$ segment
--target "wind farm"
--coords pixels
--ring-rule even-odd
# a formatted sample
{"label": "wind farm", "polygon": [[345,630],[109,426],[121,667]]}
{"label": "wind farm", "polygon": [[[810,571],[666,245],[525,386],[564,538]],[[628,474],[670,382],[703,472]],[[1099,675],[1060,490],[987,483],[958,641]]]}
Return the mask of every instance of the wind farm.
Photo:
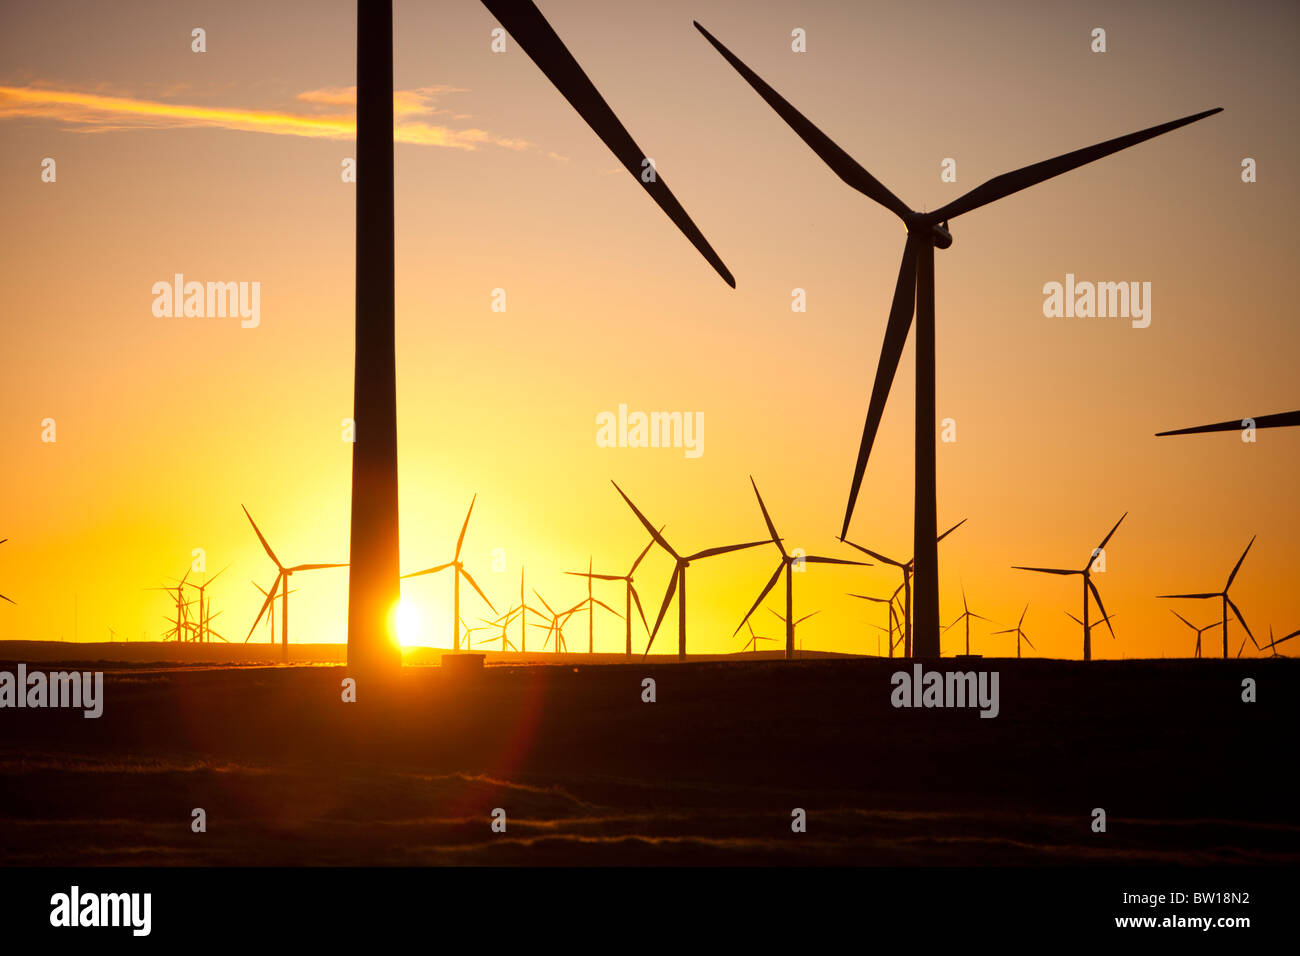
{"label": "wind farm", "polygon": [[[414,920],[427,899],[488,899],[460,867],[548,867],[539,899],[568,891],[573,867],[894,867],[864,884],[889,922],[901,896],[952,922],[959,899],[901,874],[956,867],[978,885],[986,868],[1214,871],[1205,887],[1300,863],[1300,835],[1285,759],[1299,716],[1294,411],[1188,427],[1238,410],[1286,408],[1299,339],[1280,280],[1300,249],[1300,196],[1276,157],[1291,155],[1300,16],[1266,9],[1245,20],[1157,5],[1105,13],[1109,49],[1059,10],[876,8],[826,0],[803,6],[672,1],[637,12],[576,0],[267,5],[121,22],[90,4],[69,32],[63,0],[6,15],[0,96],[10,325],[5,351],[0,591],[0,860],[17,867],[166,867],[208,873],[229,892],[300,915],[300,888],[263,892],[263,866],[339,873],[333,925],[366,921],[352,868],[422,868],[392,908]],[[102,716],[17,699],[19,666],[53,687],[102,678]],[[1062,274],[1096,277],[1092,306],[1056,315],[1043,301]],[[816,914],[842,907],[778,877],[748,899],[792,900]],[[636,905],[675,913],[685,882]],[[158,883],[159,924],[174,904]],[[231,891],[227,867],[253,874]],[[155,283],[179,301],[158,310]]]}

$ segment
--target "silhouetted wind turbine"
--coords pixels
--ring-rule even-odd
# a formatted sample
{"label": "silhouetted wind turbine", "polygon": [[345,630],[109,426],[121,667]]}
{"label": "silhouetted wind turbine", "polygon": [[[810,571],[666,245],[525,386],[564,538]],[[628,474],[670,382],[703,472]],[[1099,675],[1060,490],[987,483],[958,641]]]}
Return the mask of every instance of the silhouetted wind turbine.
{"label": "silhouetted wind turbine", "polygon": [[679,555],[633,503],[616,483],[612,482],[619,493],[657,543],[673,558],[675,565],[655,626],[651,629],[649,641],[643,658],[647,655],[674,594],[678,594],[679,660],[686,659],[686,571],[692,561],[758,546],[768,542],[758,541],[710,548],[685,556]]}
{"label": "silhouetted wind turbine", "polygon": [[[396,668],[402,657],[391,625],[400,597],[397,438],[394,307],[394,95],[392,2],[360,0],[357,5],[357,163],[364,171],[356,185],[356,339],[353,416],[356,424],[351,487],[350,563],[348,625],[348,661],[355,668]],[[642,179],[646,157],[531,0],[483,0],[487,8],[674,223],[733,288],[733,277],[658,174]]]}
{"label": "silhouetted wind turbine", "polygon": [[742,653],[752,650],[757,651],[757,642],[762,641],[777,641],[777,639],[770,637],[757,635],[754,630],[751,622],[747,620],[745,623],[748,628],[750,634],[750,638],[746,643],[742,649]]}
{"label": "silhouetted wind turbine", "polygon": [[500,628],[501,652],[505,652],[507,648],[518,650],[508,638],[507,633],[508,626],[513,620],[516,615],[526,613],[526,608],[516,606],[511,608],[504,614],[500,616],[495,620],[479,619],[488,625]]}
{"label": "silhouetted wind turbine", "polygon": [[[16,604],[16,602],[4,595],[0,593],[0,598],[12,604]],[[6,543],[9,539],[0,539],[0,544]]]}
{"label": "silhouetted wind turbine", "polygon": [[[888,628],[883,628],[873,622],[872,626],[885,630],[889,639],[889,657],[893,658],[893,651],[896,643],[894,635],[898,620],[895,607],[895,599],[903,588],[901,584],[890,598],[883,598],[849,592],[848,596],[875,603],[887,604],[888,612]],[[903,639],[900,635],[899,642]]]}
{"label": "silhouetted wind turbine", "polygon": [[[912,609],[912,578],[915,560],[914,556],[906,562],[901,562],[855,543],[845,538],[840,538],[842,542],[887,564],[897,567],[902,571],[904,595],[903,605],[904,649],[904,657],[912,657],[912,631],[911,627]],[[936,545],[968,520],[964,518],[936,537]]]}
{"label": "silhouetted wind turbine", "polygon": [[[1104,623],[1109,627],[1109,623],[1118,614],[1105,615],[1101,621],[1093,622],[1087,625],[1078,617],[1067,611],[1066,615],[1077,624],[1088,627],[1089,632],[1093,629],[1098,629]],[[1116,638],[1112,630],[1112,639]]]}
{"label": "silhouetted wind turbine", "polygon": [[211,613],[210,602],[205,593],[207,587],[230,566],[227,566],[200,585],[192,584],[188,585],[198,591],[198,603],[199,607],[196,637],[197,642],[208,642],[211,636],[215,636],[224,642],[228,643],[224,637],[210,627],[211,618],[218,616]]}
{"label": "silhouetted wind turbine", "polygon": [[1157,437],[1228,431],[1238,431],[1243,429],[1247,420],[1252,421],[1255,428],[1293,427],[1300,425],[1300,410],[1288,412],[1271,414],[1248,419],[1237,419],[1211,424],[1184,428],[1157,433]]}
{"label": "silhouetted wind turbine", "polygon": [[1245,558],[1253,544],[1256,536],[1254,535],[1228,577],[1224,589],[1220,592],[1162,595],[1157,596],[1163,599],[1205,599],[1220,598],[1222,606],[1222,637],[1224,659],[1228,658],[1228,610],[1231,609],[1245,630],[1251,641],[1259,648],[1242,614],[1230,597],[1229,592],[1233,582]]}
{"label": "silhouetted wind turbine", "polygon": [[1091,645],[1089,621],[1089,591],[1093,596],[1113,637],[1115,637],[1098,590],[1091,580],[1091,568],[1099,553],[1103,551],[1106,545],[1126,516],[1126,511],[1098,546],[1093,551],[1084,567],[1080,570],[1017,566],[1012,566],[1016,569],[1058,575],[1081,575],[1083,579],[1083,615],[1081,623],[1084,631],[1084,661],[1091,660]]}
{"label": "silhouetted wind turbine", "polygon": [[[630,611],[634,600],[647,634],[649,634],[649,626],[646,621],[642,606],[634,586],[633,577],[638,566],[655,543],[653,537],[635,560],[627,574],[623,575],[601,574],[593,574],[589,566],[589,572],[565,572],[572,575],[588,577],[589,583],[589,599],[591,596],[590,585],[591,579],[625,582],[625,615],[622,615],[626,624],[626,640],[625,653],[630,658],[632,654],[632,622]],[[659,530],[664,530],[662,525]]]}
{"label": "silhouetted wind turbine", "polygon": [[953,240],[947,224],[950,219],[1129,147],[1221,111],[1216,108],[1081,149],[995,177],[931,213],[913,211],[760,78],[697,22],[696,28],[780,116],[843,181],[899,216],[908,232],[840,537],[846,539],[859,489],[914,313],[917,320],[916,355],[914,544],[916,588],[916,655],[937,658],[940,648],[939,600],[936,537],[936,470],[934,250],[950,248]]}
{"label": "silhouetted wind turbine", "polygon": [[572,608],[559,612],[554,610],[539,592],[534,589],[536,595],[550,614],[550,622],[543,645],[543,651],[554,635],[555,640],[555,653],[567,652],[567,645],[562,632],[562,626],[568,619],[582,604],[576,605]]}
{"label": "silhouetted wind turbine", "polygon": [[[267,617],[270,628],[270,642],[273,646],[275,642],[275,610],[273,598],[279,581],[277,580],[269,592],[254,581],[250,582],[262,593],[265,598],[269,600]],[[251,637],[252,631],[245,638],[244,644],[248,642]],[[293,589],[289,593],[296,593],[297,589]]]}
{"label": "silhouetted wind turbine", "polygon": [[[769,608],[769,612],[773,614],[785,624],[788,642],[793,635],[797,625],[820,613],[820,610],[811,612],[791,622],[787,617],[774,610]],[[792,659],[792,655],[788,647],[786,659]],[[799,647],[800,653],[802,650],[802,641],[800,638]]]}
{"label": "silhouetted wind turbine", "polygon": [[[594,609],[598,605],[621,619],[624,617],[602,601],[594,598],[593,587],[594,580],[598,577],[605,579],[616,579],[608,575],[595,575],[592,571],[593,565],[590,555],[588,572],[565,572],[566,574],[585,577],[588,583],[588,597],[578,604],[575,610],[587,609],[589,617],[589,654],[594,653]],[[628,631],[630,636],[630,620]]]}
{"label": "silhouetted wind turbine", "polygon": [[460,556],[468,524],[476,499],[474,494],[458,537],[452,561],[401,576],[404,579],[436,573],[449,568],[453,568],[454,590],[453,622],[454,636],[454,651],[460,651],[460,578],[464,577],[495,614],[495,608],[463,565]]}
{"label": "silhouetted wind turbine", "polygon": [[1276,645],[1300,636],[1300,630],[1297,630],[1283,637],[1274,639],[1272,627],[1270,624],[1270,642],[1264,647],[1273,649],[1273,655],[1277,657]]}
{"label": "silhouetted wind turbine", "polygon": [[814,555],[790,555],[785,549],[754,480],[751,475],[751,482],[772,542],[778,549],[780,556],[777,567],[751,607],[733,633],[733,637],[748,620],[776,584],[784,571],[785,577],[785,614],[781,619],[786,622],[786,660],[794,659],[794,630],[792,573],[796,562],[862,566],[870,566],[864,562]]}
{"label": "silhouetted wind turbine", "polygon": [[[289,618],[289,610],[288,595],[290,591],[290,577],[296,572],[319,569],[344,567],[348,564],[334,563],[326,564],[322,563],[302,564],[289,567],[282,565],[246,508],[241,505],[265,551],[276,566],[278,573],[272,588],[272,595],[279,586],[282,599],[281,612],[282,657],[288,660]],[[271,604],[272,598],[268,595],[249,631],[250,636],[260,621],[262,615]]]}
{"label": "silhouetted wind turbine", "polygon": [[1017,651],[1017,659],[1021,658],[1021,639],[1032,648],[1036,650],[1029,639],[1028,635],[1023,630],[1023,622],[1026,615],[1029,604],[1027,603],[1024,608],[1016,626],[1015,627],[993,632],[994,635],[1010,633],[1015,633],[1017,637],[1016,643]]}
{"label": "silhouetted wind turbine", "polygon": [[1202,657],[1202,635],[1206,631],[1220,626],[1220,622],[1213,622],[1203,627],[1197,627],[1177,612],[1171,609],[1171,613],[1196,633],[1196,641],[1194,657],[1198,659]]}
{"label": "silhouetted wind turbine", "polygon": [[963,585],[962,589],[963,605],[963,612],[950,624],[944,628],[944,632],[959,623],[965,620],[965,655],[970,656],[970,620],[976,619],[991,623],[996,623],[985,617],[974,612],[970,611],[967,601],[966,593]]}
{"label": "silhouetted wind turbine", "polygon": [[187,569],[183,576],[175,587],[162,587],[146,588],[146,590],[156,590],[165,591],[172,595],[176,603],[176,619],[165,618],[168,622],[173,623],[174,627],[165,632],[163,636],[164,641],[175,633],[177,642],[182,642],[186,640],[186,634],[192,626],[188,619],[187,607],[193,602],[184,600],[184,588],[191,569]]}

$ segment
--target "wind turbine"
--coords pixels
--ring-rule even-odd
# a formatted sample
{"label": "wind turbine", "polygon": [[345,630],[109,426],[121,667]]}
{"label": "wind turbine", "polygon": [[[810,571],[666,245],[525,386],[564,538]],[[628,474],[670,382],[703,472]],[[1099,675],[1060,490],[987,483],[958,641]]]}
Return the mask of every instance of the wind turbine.
{"label": "wind turbine", "polygon": [[[251,582],[263,595],[269,601],[267,617],[270,628],[270,643],[274,646],[275,640],[275,609],[273,599],[278,583],[278,579],[269,592],[254,581]],[[246,637],[244,643],[248,643],[249,638],[251,638],[252,630]],[[296,593],[297,589],[293,589],[288,593]]]}
{"label": "wind turbine", "polygon": [[1252,421],[1256,429],[1262,428],[1291,427],[1300,425],[1300,410],[1259,416],[1252,419],[1237,419],[1211,424],[1166,431],[1157,433],[1156,437],[1173,436],[1191,434],[1241,430],[1247,420]]}
{"label": "wind turbine", "polygon": [[1213,592],[1165,595],[1157,595],[1163,599],[1208,599],[1217,598],[1221,599],[1222,615],[1221,623],[1224,659],[1228,658],[1228,612],[1230,608],[1258,650],[1259,646],[1255,640],[1242,614],[1230,597],[1229,592],[1233,582],[1245,558],[1253,544],[1256,536],[1252,538],[1228,577],[1224,589],[1220,592]]}
{"label": "wind turbine", "polygon": [[[507,631],[508,626],[517,614],[527,613],[524,607],[517,606],[511,608],[504,614],[493,620],[479,618],[487,625],[500,628],[501,652],[504,653],[508,647],[512,650],[518,650],[508,638]],[[489,640],[496,640],[496,637]]]}
{"label": "wind turbine", "polygon": [[1029,645],[1031,649],[1035,649],[1027,634],[1023,630],[1023,622],[1026,615],[1029,604],[1027,603],[1024,608],[1016,626],[1015,627],[993,632],[994,635],[1012,633],[1016,633],[1017,659],[1021,659],[1021,640],[1023,639],[1025,643]]}
{"label": "wind turbine", "polygon": [[977,619],[993,624],[997,623],[981,615],[970,611],[967,601],[966,593],[963,585],[962,589],[963,605],[963,613],[944,629],[944,632],[960,622],[965,621],[965,655],[970,656],[970,620]]}
{"label": "wind turbine", "polygon": [[218,616],[211,613],[210,600],[206,598],[205,589],[230,566],[227,566],[200,585],[190,583],[190,587],[198,591],[198,602],[199,608],[196,635],[197,642],[209,642],[211,636],[215,636],[224,642],[228,643],[224,637],[210,627],[210,622],[213,617]]}
{"label": "wind turbine", "polygon": [[[1118,614],[1105,615],[1101,621],[1097,622],[1093,622],[1087,625],[1079,618],[1067,611],[1066,615],[1077,624],[1088,627],[1089,633],[1093,629],[1098,629],[1103,622],[1109,627],[1109,623]],[[1116,638],[1112,630],[1112,639]]]}
{"label": "wind turbine", "polygon": [[165,641],[174,634],[178,643],[186,640],[185,636],[193,625],[188,618],[188,606],[194,602],[184,600],[184,588],[191,569],[187,569],[183,576],[175,587],[162,587],[146,588],[146,590],[154,590],[165,591],[174,597],[176,604],[176,618],[164,618],[175,626],[164,633],[163,640]]}
{"label": "wind turbine", "polygon": [[[16,602],[4,595],[0,593],[0,598],[12,604],[16,604]],[[6,543],[9,539],[0,539],[0,544]]]}
{"label": "wind turbine", "polygon": [[793,618],[793,594],[792,573],[796,562],[862,566],[869,566],[864,562],[814,555],[790,555],[785,549],[754,480],[751,475],[751,480],[771,541],[778,549],[780,556],[777,567],[752,606],[733,633],[733,638],[757,609],[784,572],[785,576],[785,614],[781,619],[786,622],[786,660],[794,659],[794,630],[795,622]]}
{"label": "wind turbine", "polygon": [[1114,632],[1111,626],[1098,590],[1091,578],[1091,568],[1099,553],[1103,551],[1106,545],[1126,516],[1126,511],[1098,546],[1092,551],[1086,564],[1081,570],[1017,566],[1012,568],[1056,575],[1081,575],[1083,580],[1083,608],[1081,624],[1084,632],[1084,648],[1083,657],[1085,661],[1091,660],[1091,642],[1089,622],[1089,591],[1093,595],[1103,616],[1103,620],[1114,638]]}
{"label": "wind turbine", "polygon": [[674,594],[678,594],[678,624],[679,640],[678,659],[684,661],[686,657],[686,571],[692,561],[758,546],[768,542],[758,541],[710,548],[684,556],[680,555],[653,526],[616,483],[612,482],[619,493],[657,543],[674,559],[675,566],[654,627],[650,633],[650,638],[643,658],[647,655]]}
{"label": "wind turbine", "polygon": [[460,651],[460,578],[464,577],[495,614],[495,608],[461,562],[460,555],[468,524],[476,498],[474,494],[456,544],[453,559],[446,563],[401,576],[404,579],[436,573],[453,567],[454,591],[453,621],[454,635],[454,651]]}
{"label": "wind turbine", "polygon": [[750,638],[742,648],[742,654],[751,650],[757,651],[757,643],[760,641],[777,641],[777,639],[770,637],[757,635],[754,630],[751,622],[747,620],[745,624],[748,628],[750,634]]}
{"label": "wind turbine", "polygon": [[[400,598],[396,387],[395,377],[394,118],[393,25],[391,0],[357,0],[357,161],[365,172],[356,183],[356,296],[354,398],[355,439],[352,464],[348,628],[348,663],[355,668],[399,668],[402,657],[390,622]],[[733,277],[658,174],[643,180],[645,155],[531,0],[483,0],[484,4],[625,167],[730,286],[736,285]]]}
{"label": "wind turbine", "polygon": [[[587,609],[589,616],[589,654],[594,653],[594,612],[597,605],[605,609],[622,620],[623,616],[602,601],[594,598],[593,589],[593,582],[598,576],[592,572],[592,560],[589,555],[589,567],[587,572],[565,572],[566,574],[585,577],[588,583],[588,597],[576,606],[575,610]],[[606,575],[600,575],[601,579],[617,579],[612,576]],[[628,624],[629,642],[630,647],[630,620]]]}
{"label": "wind turbine", "polygon": [[555,641],[555,653],[567,652],[567,643],[564,638],[562,631],[563,624],[567,622],[568,618],[577,611],[581,604],[562,612],[556,612],[538,591],[533,591],[550,614],[550,622],[543,645],[543,651],[554,635]]}
{"label": "wind turbine", "polygon": [[[633,577],[638,566],[655,543],[653,537],[633,563],[626,575],[592,574],[590,566],[588,572],[565,572],[572,575],[588,577],[589,583],[589,599],[591,598],[590,581],[594,579],[613,581],[621,581],[625,583],[625,615],[622,616],[626,623],[626,636],[625,653],[630,658],[632,654],[632,619],[630,613],[633,600],[648,634],[649,629],[638,594],[635,589]],[[662,525],[659,530],[664,530]]]}
{"label": "wind turbine", "polygon": [[527,603],[525,597],[525,568],[521,564],[520,595],[520,607],[524,612],[520,615],[521,631],[521,641],[518,649],[520,653],[526,652],[526,613],[531,612],[544,621],[548,620],[547,616]]}
{"label": "wind turbine", "polygon": [[[901,562],[855,543],[845,538],[840,538],[842,542],[884,563],[897,567],[902,571],[904,595],[904,612],[902,616],[904,631],[904,657],[912,657],[912,578],[915,561],[914,557],[905,562]],[[964,518],[936,537],[936,545],[968,520]]]}
{"label": "wind turbine", "polygon": [[1196,633],[1196,641],[1194,657],[1198,659],[1202,657],[1202,635],[1206,631],[1214,628],[1220,626],[1220,622],[1213,622],[1203,627],[1197,627],[1177,612],[1171,609],[1171,613]]}
{"label": "wind turbine", "polygon": [[1221,111],[1216,108],[1081,149],[995,177],[931,213],[912,210],[791,105],[699,24],[695,27],[824,162],[846,183],[900,217],[908,232],[848,500],[840,538],[846,538],[862,479],[915,311],[917,321],[916,356],[914,539],[916,591],[916,655],[924,657],[939,657],[939,602],[936,536],[935,357],[934,249],[948,249],[954,241],[947,224],[950,219],[1129,147]]}
{"label": "wind turbine", "polygon": [[[774,610],[769,608],[769,611],[784,623],[786,627],[787,639],[787,660],[792,659],[789,643],[797,625],[820,613],[820,610],[811,612],[791,622],[787,617]],[[802,639],[800,639],[799,644],[800,656],[802,651]]]}
{"label": "wind turbine", "polygon": [[[896,643],[894,635],[896,626],[901,633],[901,628],[895,606],[895,600],[904,586],[900,585],[889,599],[849,592],[848,596],[871,602],[886,604],[888,608],[888,627],[884,628],[873,623],[873,626],[885,631],[888,635],[889,641],[889,657],[892,658]],[[902,639],[901,634],[899,639],[900,643]]]}
{"label": "wind turbine", "polygon": [[[282,597],[281,608],[281,621],[282,655],[284,660],[288,660],[289,608],[288,595],[290,591],[290,579],[292,574],[302,571],[342,567],[347,567],[347,564],[333,563],[326,564],[320,563],[302,564],[289,567],[283,566],[246,508],[241,505],[265,551],[276,566],[278,572],[271,592],[273,596],[278,586]],[[249,631],[250,636],[260,621],[262,615],[272,603],[272,595],[268,595]]]}
{"label": "wind turbine", "polygon": [[1270,642],[1263,647],[1273,649],[1273,656],[1277,657],[1276,645],[1294,638],[1300,635],[1300,630],[1297,630],[1283,637],[1274,639],[1272,627],[1270,624]]}

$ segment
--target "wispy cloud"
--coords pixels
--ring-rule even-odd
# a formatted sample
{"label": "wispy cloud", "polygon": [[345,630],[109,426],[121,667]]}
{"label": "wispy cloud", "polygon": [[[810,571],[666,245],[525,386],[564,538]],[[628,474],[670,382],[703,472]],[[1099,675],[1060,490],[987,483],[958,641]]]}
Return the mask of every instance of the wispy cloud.
{"label": "wispy cloud", "polygon": [[[64,123],[69,130],[90,133],[141,129],[213,128],[280,135],[339,140],[355,140],[355,87],[317,89],[298,94],[295,100],[307,108],[303,111],[226,108],[164,102],[124,96],[34,87],[0,86],[0,120],[20,118],[46,119]],[[436,117],[459,123],[471,116],[438,107],[439,97],[468,92],[456,87],[434,86],[394,91],[395,142],[473,151],[488,145],[516,151],[536,150],[556,159],[564,158],[541,149],[525,139],[506,137],[475,127],[456,127],[432,120]]]}

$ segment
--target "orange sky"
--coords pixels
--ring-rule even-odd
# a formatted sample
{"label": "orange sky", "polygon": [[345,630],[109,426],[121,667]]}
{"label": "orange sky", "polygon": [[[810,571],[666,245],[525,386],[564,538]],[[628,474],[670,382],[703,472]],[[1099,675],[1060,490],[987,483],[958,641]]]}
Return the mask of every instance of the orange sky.
{"label": "orange sky", "polygon": [[[1077,582],[1010,571],[1012,563],[1077,566],[1124,510],[1099,586],[1120,638],[1094,641],[1098,657],[1179,655],[1193,646],[1170,606],[1202,625],[1216,616],[1208,602],[1156,602],[1157,592],[1216,590],[1253,533],[1259,535],[1233,592],[1258,637],[1299,628],[1295,430],[1155,440],[1155,430],[1300,407],[1293,369],[1298,342],[1288,279],[1297,258],[1297,195],[1286,164],[1296,153],[1297,7],[1261,3],[1246,17],[1205,2],[1068,6],[931,4],[874,14],[858,3],[661,3],[628,17],[606,4],[544,0],[540,6],[738,279],[734,292],[714,275],[520,50],[489,51],[493,19],[479,3],[396,3],[398,362],[403,568],[447,561],[471,494],[478,493],[465,562],[499,606],[517,596],[519,563],[551,603],[574,604],[586,591],[565,569],[625,570],[645,537],[608,481],[613,477],[683,551],[764,537],[747,475],[754,474],[788,546],[847,557],[837,534],[903,242],[896,219],[839,182],[690,26],[699,20],[911,206],[934,208],[999,172],[1216,105],[1226,112],[952,221],[955,246],[937,254],[938,413],[957,422],[958,442],[938,445],[939,526],[970,518],[940,549],[942,620],[957,616],[963,584],[976,611],[1010,625],[1030,600],[1026,628],[1044,655],[1079,655]],[[6,211],[0,269],[9,307],[0,377],[0,594],[0,638],[73,638],[82,640],[160,635],[167,596],[145,590],[181,573],[200,546],[212,571],[232,567],[211,591],[224,635],[242,641],[273,572],[238,506],[245,503],[286,562],[347,560],[349,451],[339,429],[351,406],[354,187],[341,181],[355,78],[355,12],[352,4],[45,4],[0,12],[0,203]],[[852,527],[856,540],[905,558],[911,550],[912,347],[908,344]],[[876,609],[841,596],[846,589],[887,595],[898,582],[894,569],[811,569],[796,581],[797,613],[824,609],[801,630],[807,647],[875,652]],[[691,568],[691,650],[737,649],[731,633],[777,562],[771,547]],[[260,326],[241,329],[238,319],[155,318],[151,287],[179,272],[191,280],[260,282]],[[1078,279],[1152,282],[1153,323],[1043,317],[1043,284]],[[703,412],[705,450],[597,448],[595,417],[618,408]],[[345,570],[296,577],[291,629],[297,640],[344,640]],[[405,585],[426,643],[449,644],[450,580],[434,576]],[[657,609],[670,564],[654,552],[638,578],[648,614]],[[621,648],[622,622],[600,620],[597,649]],[[974,649],[996,655],[1015,646],[978,626]],[[1108,53],[1088,52],[1094,26],[1108,29]],[[1259,182],[1240,182],[1242,157],[1258,160]],[[808,53],[790,52],[792,28],[807,30]],[[207,53],[189,51],[193,27],[207,29]],[[675,610],[655,646],[675,648]],[[957,183],[939,181],[944,157],[957,160]],[[42,158],[57,160],[57,183],[40,181]],[[808,312],[790,312],[793,288],[806,289]],[[58,442],[41,442],[42,419],[56,419]],[[760,632],[777,636],[780,624],[765,611]],[[496,288],[506,289],[506,312],[490,310]]]}

